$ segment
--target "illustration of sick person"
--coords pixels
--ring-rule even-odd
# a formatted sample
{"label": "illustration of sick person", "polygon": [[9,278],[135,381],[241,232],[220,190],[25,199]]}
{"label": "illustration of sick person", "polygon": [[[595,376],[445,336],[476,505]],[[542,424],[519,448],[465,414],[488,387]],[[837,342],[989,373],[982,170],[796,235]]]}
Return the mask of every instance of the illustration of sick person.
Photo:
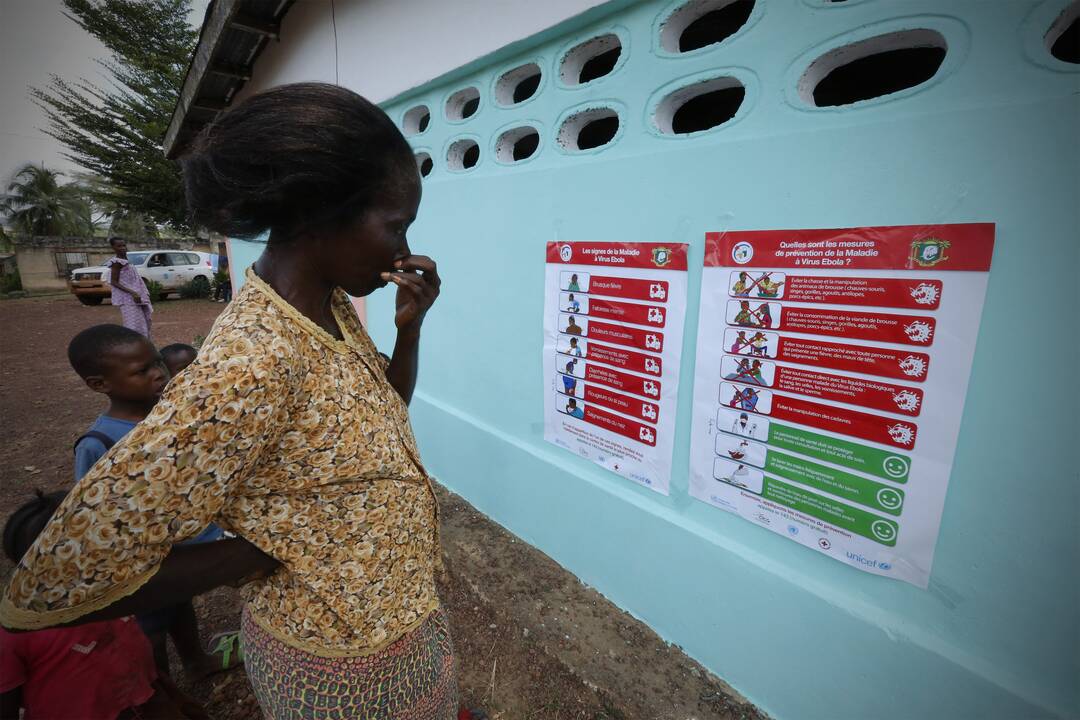
{"label": "illustration of sick person", "polygon": [[732,294],[736,297],[749,297],[750,288],[749,275],[745,272],[740,272],[737,281],[732,287]]}
{"label": "illustration of sick person", "polygon": [[566,310],[569,312],[575,313],[580,312],[580,303],[575,298],[574,294],[570,293]]}
{"label": "illustration of sick person", "polygon": [[748,379],[751,375],[751,370],[750,359],[745,358],[738,360],[735,372],[725,375],[725,379],[730,380]]}
{"label": "illustration of sick person", "polygon": [[762,364],[760,360],[754,360],[750,369],[750,377],[749,381],[761,385],[766,385],[762,372]]}
{"label": "illustration of sick person", "polygon": [[746,338],[746,331],[738,331],[737,335],[730,348],[730,352],[734,353],[741,354],[745,348],[752,342]]}
{"label": "illustration of sick person", "polygon": [[734,319],[734,324],[745,327],[759,327],[757,319],[751,309],[748,301],[740,301],[739,306],[739,311]]}
{"label": "illustration of sick person", "polygon": [[565,375],[562,375],[562,379],[564,387],[564,392],[569,395],[573,395],[576,389],[577,381],[573,375],[575,370],[577,361],[572,359],[565,364]]}
{"label": "illustration of sick person", "polygon": [[575,335],[582,335],[582,328],[576,324],[576,320],[574,315],[569,316],[568,324],[564,332],[568,334]]}
{"label": "illustration of sick person", "polygon": [[577,403],[575,399],[570,399],[567,404],[565,410],[568,415],[580,419],[584,418],[584,412],[582,408],[578,407]]}
{"label": "illustration of sick person", "polygon": [[759,392],[749,388],[743,388],[741,389],[735,388],[732,398],[729,402],[729,406],[735,408],[743,410],[755,410],[757,404],[759,399]]}
{"label": "illustration of sick person", "polygon": [[580,359],[583,355],[581,348],[579,347],[579,343],[577,338],[570,338],[569,354]]}
{"label": "illustration of sick person", "polygon": [[747,413],[742,412],[732,425],[731,432],[738,435],[748,437],[754,437],[757,429],[757,421],[751,421]]}
{"label": "illustration of sick person", "polygon": [[568,292],[580,292],[581,290],[579,283],[578,274],[572,274],[567,288]]}
{"label": "illustration of sick person", "polygon": [[768,303],[761,303],[757,310],[753,313],[757,320],[759,327],[770,328],[772,327],[772,320],[770,307]]}
{"label": "illustration of sick person", "polygon": [[764,333],[758,332],[751,338],[750,343],[752,345],[751,354],[755,356],[767,357],[768,349],[768,340]]}
{"label": "illustration of sick person", "polygon": [[776,282],[772,280],[769,273],[765,273],[760,279],[757,284],[757,297],[774,298],[778,297],[781,288],[784,282]]}

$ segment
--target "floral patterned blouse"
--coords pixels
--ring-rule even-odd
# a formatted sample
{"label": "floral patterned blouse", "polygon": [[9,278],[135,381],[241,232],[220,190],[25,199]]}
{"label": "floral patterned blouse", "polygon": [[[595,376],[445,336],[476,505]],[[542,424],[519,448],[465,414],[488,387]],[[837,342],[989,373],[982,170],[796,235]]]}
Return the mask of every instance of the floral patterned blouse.
{"label": "floral patterned blouse", "polygon": [[253,617],[264,629],[294,647],[325,656],[363,655],[379,650],[421,623],[438,604],[433,577],[439,556],[438,509],[429,478],[421,464],[404,402],[385,377],[386,363],[364,331],[345,293],[335,290],[333,311],[345,340],[338,340],[307,319],[248,269],[246,285],[213,326],[195,362],[171,383],[153,412],[117,445],[78,483],[16,569],[0,605],[0,622],[11,628],[34,629],[69,622],[133,592],[152,577],[174,543],[194,537],[211,521],[245,538],[283,563],[271,577],[246,584],[241,592]]}

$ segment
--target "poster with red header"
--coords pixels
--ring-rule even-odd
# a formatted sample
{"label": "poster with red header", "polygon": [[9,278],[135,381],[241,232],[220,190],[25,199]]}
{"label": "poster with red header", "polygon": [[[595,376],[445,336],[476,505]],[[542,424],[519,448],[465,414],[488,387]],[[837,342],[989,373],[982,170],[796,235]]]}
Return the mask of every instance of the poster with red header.
{"label": "poster with red header", "polygon": [[543,353],[545,413],[545,439],[659,493],[668,494],[672,462],[680,360],[687,291],[687,244],[603,242],[551,242],[547,244]]}
{"label": "poster with red header", "polygon": [[977,224],[707,233],[691,428],[690,495],[861,570],[927,587],[960,424],[993,251],[994,224]]}

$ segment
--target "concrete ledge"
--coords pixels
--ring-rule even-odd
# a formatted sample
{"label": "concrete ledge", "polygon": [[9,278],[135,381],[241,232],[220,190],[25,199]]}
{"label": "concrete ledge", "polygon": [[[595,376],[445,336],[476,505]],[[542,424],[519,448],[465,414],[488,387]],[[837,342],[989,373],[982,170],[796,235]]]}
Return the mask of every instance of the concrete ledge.
{"label": "concrete ledge", "polygon": [[[525,674],[512,665],[517,657],[537,650],[546,657],[547,670],[537,689],[547,694],[564,690],[568,676],[591,690],[604,706],[604,718],[769,720],[718,678],[646,626],[585,585],[537,549],[521,541],[478,512],[462,498],[439,488],[443,547],[450,588],[465,587],[499,619],[491,626],[511,649],[490,665],[491,670],[510,674]],[[443,590],[444,603],[449,598],[455,644],[472,643],[485,632],[468,608],[455,607],[456,591]],[[490,658],[476,657],[489,649],[481,646],[480,652],[462,652],[459,659],[466,674],[486,671]]]}
{"label": "concrete ledge", "polygon": [[[559,455],[518,443],[419,393],[411,409],[426,462],[442,483],[521,538],[546,552],[553,560],[655,630],[666,641],[675,643],[763,710],[780,719],[817,720],[909,720],[915,716],[929,720],[1009,720],[1066,717],[1028,699],[975,671],[978,659],[964,665],[918,639],[920,630],[868,619],[856,599],[847,604],[827,601],[803,582],[755,562],[755,552],[739,553],[638,503],[626,503],[621,513],[608,513],[613,493],[559,463]],[[813,674],[802,671],[809,664],[833,669],[828,683],[813,682]]]}

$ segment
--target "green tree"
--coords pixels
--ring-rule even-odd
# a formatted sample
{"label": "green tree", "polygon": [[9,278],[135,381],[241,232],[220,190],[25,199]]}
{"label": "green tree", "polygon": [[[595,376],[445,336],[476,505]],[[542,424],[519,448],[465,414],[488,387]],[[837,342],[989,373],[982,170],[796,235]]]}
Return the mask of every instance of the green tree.
{"label": "green tree", "polygon": [[7,194],[0,199],[0,214],[7,216],[10,224],[17,232],[29,235],[69,235],[90,236],[93,232],[90,206],[80,187],[75,183],[59,184],[60,173],[29,163],[17,173],[7,189]]}
{"label": "green tree", "polygon": [[117,199],[124,196],[119,192],[104,178],[88,173],[75,173],[75,180],[83,190],[86,197],[92,200],[92,215],[94,227],[104,232],[109,236],[118,235],[130,241],[137,241],[160,237],[159,229],[154,222],[142,212],[130,209],[126,196],[122,202]]}
{"label": "green tree", "polygon": [[43,109],[50,123],[47,132],[67,148],[66,157],[108,182],[94,191],[97,200],[181,229],[186,227],[182,184],[177,166],[163,156],[162,144],[197,40],[197,33],[187,22],[191,0],[63,0],[67,17],[104,44],[112,56],[99,62],[110,82],[106,88],[85,79],[70,81],[54,75],[46,88],[30,88],[33,99]]}

